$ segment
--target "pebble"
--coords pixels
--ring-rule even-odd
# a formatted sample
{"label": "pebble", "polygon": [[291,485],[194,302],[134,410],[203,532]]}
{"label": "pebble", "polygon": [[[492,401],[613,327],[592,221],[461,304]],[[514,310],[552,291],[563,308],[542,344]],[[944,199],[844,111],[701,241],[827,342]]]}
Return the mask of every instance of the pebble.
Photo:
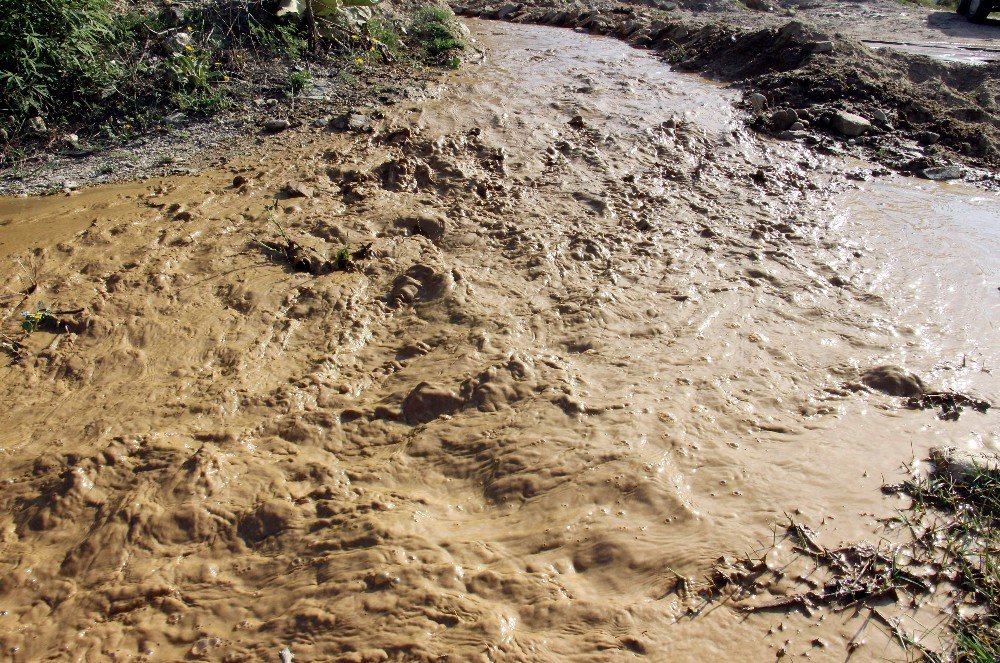
{"label": "pebble", "polygon": [[924,169],[921,173],[924,177],[931,180],[940,181],[963,178],[964,171],[961,167],[954,165],[940,167],[932,167]]}
{"label": "pebble", "polygon": [[858,115],[844,111],[836,111],[832,118],[833,127],[840,133],[845,136],[852,137],[857,137],[871,130],[872,126],[868,120]]}
{"label": "pebble", "polygon": [[289,128],[291,125],[288,120],[280,119],[269,119],[263,123],[263,129],[268,132],[275,133],[281,132]]}

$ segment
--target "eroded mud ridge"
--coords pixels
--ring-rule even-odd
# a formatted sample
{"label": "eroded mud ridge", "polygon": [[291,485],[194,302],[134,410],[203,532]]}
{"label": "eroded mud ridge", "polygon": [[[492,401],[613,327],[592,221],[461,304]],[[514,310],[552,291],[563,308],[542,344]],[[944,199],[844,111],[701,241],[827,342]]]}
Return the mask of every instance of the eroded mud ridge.
{"label": "eroded mud ridge", "polygon": [[[981,65],[951,64],[891,51],[871,51],[849,37],[825,33],[806,22],[788,19],[784,25],[752,29],[713,19],[710,13],[703,17],[682,16],[638,4],[595,1],[567,4],[538,0],[520,3],[499,3],[477,0],[454,4],[456,13],[516,22],[561,26],[616,37],[636,46],[657,51],[681,69],[701,72],[743,84],[749,93],[761,93],[766,101],[753,107],[756,127],[789,139],[841,150],[847,140],[852,148],[863,148],[867,157],[904,172],[922,173],[929,168],[944,168],[954,161],[994,170],[1000,163],[1000,117],[996,114],[1000,96],[1000,63]],[[846,111],[865,124],[845,127],[837,116]]]}
{"label": "eroded mud ridge", "polygon": [[[39,329],[26,338],[21,359],[4,368],[0,644],[12,660],[274,660],[285,646],[300,660],[667,660],[771,660],[779,646],[801,654],[822,645],[842,652],[864,628],[872,655],[897,652],[891,638],[853,614],[823,620],[790,614],[776,631],[772,616],[704,609],[697,582],[721,553],[750,548],[788,507],[841,526],[833,535],[847,538],[868,528],[850,517],[879,508],[881,482],[912,449],[949,435],[970,436],[997,424],[995,410],[943,423],[931,412],[899,412],[900,398],[870,392],[859,382],[864,368],[904,360],[930,383],[960,384],[995,402],[996,380],[980,370],[1000,347],[987,337],[954,367],[924,326],[906,320],[884,299],[862,243],[840,233],[823,203],[823,164],[794,145],[766,146],[744,133],[730,111],[731,93],[670,73],[655,58],[615,42],[542,27],[476,24],[487,61],[455,75],[438,100],[397,110],[369,134],[324,136],[306,147],[205,176],[86,191],[77,196],[2,203],[6,333],[39,299],[56,309],[85,308],[71,334]],[[349,270],[298,270],[259,245],[279,241],[278,227],[295,246],[330,260],[365,247]]]}

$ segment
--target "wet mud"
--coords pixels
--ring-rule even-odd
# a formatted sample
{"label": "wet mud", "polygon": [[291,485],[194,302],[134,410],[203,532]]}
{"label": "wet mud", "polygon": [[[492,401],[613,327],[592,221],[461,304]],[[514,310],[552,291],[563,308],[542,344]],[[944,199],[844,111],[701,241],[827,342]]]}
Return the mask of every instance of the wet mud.
{"label": "wet mud", "polygon": [[[786,140],[806,143],[819,149],[856,154],[902,172],[957,179],[968,174],[960,166],[940,173],[930,170],[959,164],[975,169],[970,178],[996,187],[994,172],[1000,162],[1000,119],[996,113],[1000,92],[997,73],[1000,63],[952,63],[891,49],[871,50],[850,34],[864,28],[845,27],[846,36],[818,15],[799,18],[794,12],[763,20],[765,27],[746,19],[746,11],[699,16],[624,3],[592,2],[564,5],[542,0],[516,4],[475,0],[454,5],[456,13],[484,18],[567,27],[599,35],[609,35],[658,53],[678,68],[738,84],[746,90],[754,127]],[[837,118],[846,113],[860,123],[845,127]]]}
{"label": "wet mud", "polygon": [[[755,547],[789,511],[840,541],[868,535],[887,505],[878,488],[904,459],[943,443],[997,447],[996,409],[946,422],[862,383],[873,366],[905,366],[930,390],[959,392],[997,403],[997,333],[983,305],[951,315],[960,288],[995,288],[996,251],[983,249],[979,272],[936,255],[946,243],[898,242],[915,208],[946,225],[955,218],[927,211],[936,199],[979,208],[988,234],[997,208],[956,185],[933,197],[906,182],[845,181],[843,163],[749,134],[733,110],[734,92],[667,70],[657,57],[615,41],[551,28],[471,22],[484,61],[451,74],[434,100],[397,107],[367,135],[316,133],[300,146],[253,156],[229,169],[46,198],[0,200],[4,332],[10,335],[39,300],[56,310],[83,309],[80,328],[24,334],[21,360],[4,365],[0,537],[0,648],[12,661],[276,660],[283,648],[305,661],[772,660],[778,651],[842,660],[863,639],[866,657],[902,656],[893,637],[857,613],[772,615],[707,605],[698,590],[718,556]],[[284,250],[329,260],[364,249],[351,269],[299,269]],[[982,246],[975,227],[953,233]],[[290,181],[310,195],[287,197]]]}

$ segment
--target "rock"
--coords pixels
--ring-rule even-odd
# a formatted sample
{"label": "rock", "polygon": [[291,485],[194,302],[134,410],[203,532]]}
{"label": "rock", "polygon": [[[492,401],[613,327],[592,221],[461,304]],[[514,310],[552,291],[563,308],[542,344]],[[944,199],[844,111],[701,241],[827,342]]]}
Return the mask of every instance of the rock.
{"label": "rock", "polygon": [[312,198],[314,194],[314,188],[299,181],[288,181],[283,188],[283,190],[289,197],[294,198],[301,197],[308,198]]}
{"label": "rock", "polygon": [[920,133],[916,136],[916,140],[923,145],[933,145],[940,141],[941,135],[932,131],[925,131]]}
{"label": "rock", "polygon": [[834,50],[834,45],[832,41],[818,41],[812,43],[812,52],[819,54],[832,53]]}
{"label": "rock", "polygon": [[963,178],[964,171],[961,167],[954,165],[949,166],[935,167],[926,168],[921,171],[921,175],[926,178],[931,180],[940,181]]}
{"label": "rock", "polygon": [[795,132],[798,131],[802,131],[806,128],[806,124],[801,121],[796,121],[789,127],[789,131]]}
{"label": "rock", "polygon": [[180,126],[188,119],[186,115],[182,112],[178,111],[165,117],[164,122],[172,126]]}
{"label": "rock", "polygon": [[931,448],[929,455],[936,468],[936,472],[945,473],[957,484],[963,484],[973,479],[985,470],[993,473],[1000,472],[1000,455],[983,449],[973,450],[964,450],[953,447]]}
{"label": "rock", "polygon": [[44,134],[47,128],[46,124],[43,119],[39,116],[35,116],[30,119],[29,124],[29,129],[33,132],[39,134]]}
{"label": "rock", "polygon": [[505,19],[519,9],[520,5],[512,3],[505,3],[497,12],[497,18],[501,19],[501,20]]}
{"label": "rock", "polygon": [[868,120],[858,115],[842,111],[835,111],[832,117],[832,124],[835,129],[844,136],[853,137],[859,136],[871,130],[872,126]]}
{"label": "rock", "polygon": [[395,225],[406,230],[412,234],[420,234],[434,241],[441,239],[445,234],[447,227],[447,223],[446,218],[442,215],[431,213],[422,213],[404,217],[397,220]]}
{"label": "rock", "polygon": [[232,185],[235,188],[237,188],[247,184],[248,180],[244,175],[238,175],[233,178]]}
{"label": "rock", "polygon": [[925,390],[925,386],[921,378],[897,366],[889,365],[883,365],[868,370],[861,376],[861,382],[867,387],[893,396],[906,397],[920,396]]}
{"label": "rock", "polygon": [[786,130],[776,134],[776,138],[789,141],[794,140],[803,140],[811,136],[808,132],[800,130]]}
{"label": "rock", "polygon": [[262,128],[266,131],[272,133],[277,133],[288,129],[292,125],[288,120],[280,119],[269,119],[263,123]]}
{"label": "rock", "polygon": [[569,126],[576,129],[582,129],[586,127],[585,119],[580,115],[576,115],[568,122]]}
{"label": "rock", "polygon": [[179,27],[184,21],[184,15],[183,10],[179,7],[171,5],[163,8],[159,15],[160,20],[163,25],[169,28]]}
{"label": "rock", "polygon": [[342,130],[349,130],[359,132],[371,131],[372,127],[370,118],[366,115],[355,112],[350,112],[342,115],[332,120],[331,124],[335,129]]}
{"label": "rock", "polygon": [[426,382],[421,382],[407,395],[402,404],[402,414],[405,421],[411,424],[425,423],[433,420],[444,414],[449,414],[458,410],[465,404],[453,391],[440,387],[435,387]]}
{"label": "rock", "polygon": [[329,125],[332,119],[331,116],[324,116],[316,119],[313,123],[315,127],[319,128],[323,128]]}
{"label": "rock", "polygon": [[872,112],[873,119],[877,122],[881,124],[888,124],[888,118],[886,114],[881,109],[877,109]]}
{"label": "rock", "polygon": [[767,105],[766,97],[762,94],[758,93],[753,93],[748,98],[753,114],[760,114]]}
{"label": "rock", "polygon": [[70,133],[63,137],[64,142],[70,146],[77,149],[79,148],[79,139],[78,135],[74,133]]}
{"label": "rock", "polygon": [[167,35],[163,42],[163,48],[166,52],[171,54],[183,52],[191,43],[191,33],[184,31],[179,31]]}
{"label": "rock", "polygon": [[780,109],[771,114],[770,121],[771,126],[777,131],[781,131],[788,130],[798,119],[797,113],[793,110],[789,109]]}
{"label": "rock", "polygon": [[371,121],[369,117],[365,115],[356,113],[349,114],[347,121],[347,129],[354,131],[367,131],[371,129]]}
{"label": "rock", "polygon": [[62,184],[62,189],[65,191],[72,191],[79,188],[79,182],[72,180],[65,180]]}

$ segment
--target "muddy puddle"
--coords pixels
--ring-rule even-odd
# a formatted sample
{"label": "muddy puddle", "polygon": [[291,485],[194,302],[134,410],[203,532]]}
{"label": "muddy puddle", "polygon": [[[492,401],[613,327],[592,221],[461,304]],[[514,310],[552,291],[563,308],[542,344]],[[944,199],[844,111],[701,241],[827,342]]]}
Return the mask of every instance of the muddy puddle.
{"label": "muddy puddle", "polygon": [[[947,187],[945,196],[904,179],[845,188],[840,164],[745,134],[730,109],[735,92],[668,71],[654,56],[613,41],[550,28],[469,21],[484,57],[445,79],[435,100],[394,108],[371,135],[316,133],[300,144],[262,153],[228,170],[60,197],[0,202],[4,328],[10,336],[38,300],[58,309],[82,309],[72,333],[37,330],[3,369],[0,645],[13,661],[274,660],[286,646],[299,661],[754,660],[772,660],[779,649],[818,660],[844,660],[848,642],[865,640],[864,660],[903,654],[864,612],[748,616],[725,605],[705,605],[696,590],[714,559],[771,543],[773,526],[794,512],[830,542],[867,537],[895,504],[878,490],[910,460],[943,441],[996,445],[996,410],[948,422],[857,386],[861,371],[886,363],[903,364],[937,386],[959,387],[996,400],[996,203],[976,192]],[[314,276],[281,263],[260,246],[279,238],[278,231],[325,258],[367,247],[349,270]]]}

